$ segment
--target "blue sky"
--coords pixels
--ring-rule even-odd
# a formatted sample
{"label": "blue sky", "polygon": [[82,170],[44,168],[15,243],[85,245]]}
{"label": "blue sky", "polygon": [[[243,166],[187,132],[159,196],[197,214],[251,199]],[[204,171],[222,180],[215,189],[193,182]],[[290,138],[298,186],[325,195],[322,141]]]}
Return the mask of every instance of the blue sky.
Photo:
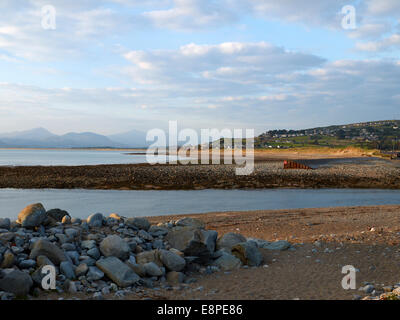
{"label": "blue sky", "polygon": [[[396,0],[371,0],[355,1],[333,0],[320,1],[272,0],[115,0],[84,0],[75,2],[58,0],[5,1],[0,2],[0,132],[44,127],[56,133],[92,131],[109,134],[135,129],[145,131],[156,127],[167,128],[169,120],[178,120],[181,128],[254,128],[257,133],[276,128],[298,128],[400,117],[400,2]],[[354,5],[356,16],[356,29],[346,30],[342,27],[342,6]],[[42,8],[50,4],[55,10],[56,30],[44,30]]]}

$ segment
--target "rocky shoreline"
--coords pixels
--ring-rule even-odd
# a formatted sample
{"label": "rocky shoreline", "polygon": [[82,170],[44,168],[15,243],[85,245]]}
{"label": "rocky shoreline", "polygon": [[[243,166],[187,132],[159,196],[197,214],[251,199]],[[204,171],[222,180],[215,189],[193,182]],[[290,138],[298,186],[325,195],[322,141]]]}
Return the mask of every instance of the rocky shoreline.
{"label": "rocky shoreline", "polygon": [[272,160],[256,162],[254,173],[247,176],[239,176],[235,174],[235,165],[153,165],[145,164],[56,167],[0,167],[0,188],[38,189],[43,188],[68,189],[95,189],[136,190],[184,190],[213,188],[218,189],[263,188],[365,188],[400,189],[400,166],[389,161],[365,161],[358,163],[337,164],[320,167],[314,170],[284,170],[282,161]]}
{"label": "rocky shoreline", "polygon": [[[192,276],[199,273],[208,274],[222,271],[227,272],[243,267],[260,267],[264,260],[263,251],[290,250],[291,246],[287,241],[269,242],[261,239],[247,238],[237,233],[227,233],[219,237],[217,231],[207,230],[204,223],[200,220],[188,217],[164,223],[152,224],[145,218],[125,218],[113,213],[107,217],[100,213],[92,214],[85,220],[73,218],[65,211],[59,209],[45,210],[41,203],[28,206],[20,212],[16,221],[5,218],[0,219],[0,299],[5,300],[20,298],[39,298],[51,292],[55,296],[66,293],[73,299],[89,299],[122,298],[126,295],[135,293],[144,298],[151,298],[150,294],[144,292],[148,289],[182,290],[182,287],[197,280]],[[56,287],[50,291],[43,290],[46,273],[44,268],[49,265],[54,267],[56,272]]]}

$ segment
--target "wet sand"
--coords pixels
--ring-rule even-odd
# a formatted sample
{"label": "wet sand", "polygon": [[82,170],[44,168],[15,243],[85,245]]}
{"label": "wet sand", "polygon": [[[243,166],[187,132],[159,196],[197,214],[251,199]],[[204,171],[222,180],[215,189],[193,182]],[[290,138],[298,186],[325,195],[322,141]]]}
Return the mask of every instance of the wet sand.
{"label": "wet sand", "polygon": [[[189,216],[202,218],[209,228],[218,231],[220,235],[229,232],[238,232],[249,237],[254,237],[270,240],[287,240],[294,244],[295,250],[276,252],[264,250],[265,267],[242,269],[228,273],[221,272],[206,276],[197,276],[198,281],[181,290],[158,292],[159,296],[170,299],[328,299],[347,299],[362,298],[368,295],[358,289],[367,282],[372,283],[378,291],[383,291],[384,286],[400,283],[400,206],[353,207],[312,209],[216,213]],[[352,265],[358,269],[356,281],[357,290],[344,290],[341,285],[341,281],[344,276],[341,272],[344,265]],[[153,222],[168,221],[176,216],[148,218]]]}

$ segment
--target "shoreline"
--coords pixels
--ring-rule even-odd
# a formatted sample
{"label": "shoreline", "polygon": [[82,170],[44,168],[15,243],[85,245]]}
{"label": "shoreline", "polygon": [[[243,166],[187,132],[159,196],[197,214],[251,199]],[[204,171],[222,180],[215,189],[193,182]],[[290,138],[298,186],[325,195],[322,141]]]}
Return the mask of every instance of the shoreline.
{"label": "shoreline", "polygon": [[339,158],[325,159],[332,161],[324,164],[321,158],[307,159],[316,163],[321,162],[315,170],[283,170],[283,160],[272,159],[255,161],[253,174],[245,176],[237,176],[235,173],[236,165],[192,164],[188,165],[174,164],[129,164],[78,166],[30,166],[0,167],[0,188],[33,189],[86,189],[109,190],[188,190],[211,189],[251,189],[274,188],[355,188],[386,189],[400,189],[400,167],[398,162],[383,160],[375,158],[355,158],[347,163],[341,162]]}

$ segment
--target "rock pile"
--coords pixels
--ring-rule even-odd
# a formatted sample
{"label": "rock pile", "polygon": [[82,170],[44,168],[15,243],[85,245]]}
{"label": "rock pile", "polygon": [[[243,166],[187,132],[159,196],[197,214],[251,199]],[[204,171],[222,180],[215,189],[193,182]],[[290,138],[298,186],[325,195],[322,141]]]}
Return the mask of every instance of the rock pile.
{"label": "rock pile", "polygon": [[140,286],[151,287],[157,284],[171,287],[183,282],[190,283],[192,274],[205,269],[209,273],[220,271],[230,271],[245,265],[257,267],[263,263],[261,248],[272,250],[285,250],[291,246],[285,240],[273,243],[258,239],[247,239],[240,234],[228,233],[218,239],[218,232],[211,230],[206,230],[203,222],[192,218],[185,218],[175,221],[153,225],[145,218],[125,218],[113,213],[107,217],[99,213],[90,215],[86,221],[71,217],[67,212],[59,209],[45,210],[42,204],[33,204],[21,211],[16,221],[0,218],[0,299],[9,299],[32,295],[39,295],[43,292],[42,281],[46,274],[42,272],[44,267],[50,265],[56,268],[56,292],[83,293],[98,299],[114,291],[117,297]]}

